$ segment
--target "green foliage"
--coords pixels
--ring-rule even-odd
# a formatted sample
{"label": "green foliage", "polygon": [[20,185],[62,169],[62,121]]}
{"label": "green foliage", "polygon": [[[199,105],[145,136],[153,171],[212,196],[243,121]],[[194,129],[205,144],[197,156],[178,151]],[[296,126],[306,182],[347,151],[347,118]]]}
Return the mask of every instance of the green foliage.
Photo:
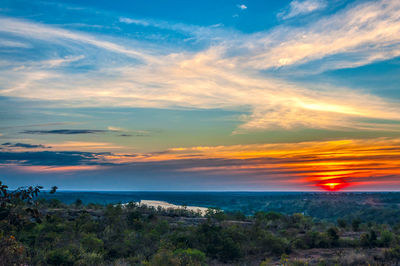
{"label": "green foliage", "polygon": [[337,228],[333,227],[330,227],[327,231],[328,238],[330,239],[332,245],[335,246],[337,245],[339,238],[339,236]]}
{"label": "green foliage", "polygon": [[390,261],[392,261],[396,263],[396,266],[400,261],[400,245],[397,244],[397,245],[392,248],[389,249],[385,251],[385,258]]}
{"label": "green foliage", "polygon": [[224,262],[235,260],[241,256],[241,252],[239,244],[232,239],[236,236],[229,231],[219,225],[204,223],[200,225],[197,231],[197,237],[200,244],[200,250],[204,251],[207,255],[207,256],[218,259]]}
{"label": "green foliage", "polygon": [[361,223],[362,222],[358,219],[354,219],[352,222],[352,227],[353,231],[358,231]]}
{"label": "green foliage", "polygon": [[373,247],[377,246],[377,235],[375,231],[371,229],[369,233],[363,233],[360,237],[360,242],[363,247]]}
{"label": "green foliage", "polygon": [[205,265],[206,259],[206,255],[202,252],[196,249],[192,249],[188,248],[190,249],[178,249],[173,253],[175,257],[177,257],[179,261],[180,265],[189,265],[198,266]]}
{"label": "green foliage", "polygon": [[383,247],[387,247],[391,246],[392,243],[394,239],[393,233],[387,230],[385,230],[381,232],[380,242]]}
{"label": "green foliage", "polygon": [[206,213],[205,217],[216,219],[218,221],[222,221],[227,219],[227,215],[222,210],[214,208],[209,208]]}
{"label": "green foliage", "polygon": [[87,235],[82,237],[81,242],[81,244],[84,249],[85,250],[89,252],[101,253],[103,251],[104,245],[103,241],[95,236],[94,234],[87,234]]}
{"label": "green foliage", "polygon": [[80,199],[76,199],[75,204],[76,207],[79,207],[83,205],[83,201]]}
{"label": "green foliage", "polygon": [[65,249],[60,249],[62,248],[58,249],[57,249],[49,251],[46,257],[46,262],[50,265],[68,266],[74,264],[74,257],[70,251],[71,250]]}
{"label": "green foliage", "polygon": [[340,219],[337,219],[337,223],[340,228],[346,228],[347,224],[346,220],[342,219],[338,218]]}
{"label": "green foliage", "polygon": [[[400,226],[392,226],[366,221],[362,225],[360,219],[353,219],[350,228],[344,220],[338,219],[336,228],[333,222],[319,221],[303,214],[297,213],[291,215],[275,212],[258,212],[253,216],[247,216],[239,212],[226,212],[216,209],[210,209],[205,218],[185,210],[159,210],[135,204],[120,205],[76,204],[66,205],[54,199],[35,201],[35,194],[31,200],[21,198],[23,194],[9,199],[0,209],[0,261],[10,265],[194,265],[219,265],[225,263],[237,265],[267,265],[271,264],[296,265],[306,265],[306,261],[295,257],[298,254],[305,254],[309,251],[327,253],[325,260],[321,257],[321,265],[358,265],[364,261],[374,265],[390,265],[400,262],[400,249],[398,245],[400,237]],[[36,207],[40,210],[39,219],[33,218],[32,213],[25,209]],[[28,194],[34,192],[32,188]],[[11,193],[7,192],[8,198]]]}
{"label": "green foliage", "polygon": [[102,255],[98,253],[85,253],[81,255],[81,257],[74,262],[74,266],[95,266],[104,264],[104,259]]}

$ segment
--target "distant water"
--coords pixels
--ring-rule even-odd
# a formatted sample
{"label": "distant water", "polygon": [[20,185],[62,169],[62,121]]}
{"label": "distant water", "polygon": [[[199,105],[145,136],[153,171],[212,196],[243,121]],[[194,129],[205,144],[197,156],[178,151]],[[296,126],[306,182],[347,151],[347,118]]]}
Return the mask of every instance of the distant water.
{"label": "distant water", "polygon": [[48,199],[56,198],[61,201],[67,204],[73,203],[78,199],[82,200],[84,204],[92,203],[103,204],[111,204],[133,202],[138,202],[141,200],[151,200],[162,201],[178,205],[219,208],[225,211],[241,211],[246,214],[253,214],[258,211],[276,211],[286,213],[294,213],[296,212],[314,214],[314,209],[329,211],[330,207],[334,208],[339,206],[347,208],[346,212],[352,212],[351,208],[358,209],[371,205],[380,206],[384,206],[397,209],[400,204],[400,192],[394,192],[381,193],[377,192],[330,193],[322,192],[108,192],[98,191],[94,192],[70,191],[62,191],[52,195],[46,192],[41,193],[41,197]]}

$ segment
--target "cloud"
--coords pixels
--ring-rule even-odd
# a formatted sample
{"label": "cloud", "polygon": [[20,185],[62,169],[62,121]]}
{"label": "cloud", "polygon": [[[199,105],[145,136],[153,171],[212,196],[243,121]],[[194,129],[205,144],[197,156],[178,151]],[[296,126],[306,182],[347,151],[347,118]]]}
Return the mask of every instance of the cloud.
{"label": "cloud", "polygon": [[142,19],[134,18],[120,17],[118,21],[124,24],[147,27],[153,27],[158,29],[172,31],[180,33],[186,36],[185,41],[189,41],[188,40],[196,42],[203,41],[207,42],[220,40],[229,35],[224,31],[219,28],[224,24],[220,23],[207,26],[202,26],[194,25],[179,23],[172,23],[167,21],[152,19]]}
{"label": "cloud", "polygon": [[26,130],[21,132],[21,133],[26,134],[68,134],[66,135],[73,134],[71,135],[80,134],[93,134],[109,132],[106,130],[99,130],[79,129],[58,129],[56,130]]}
{"label": "cloud", "polygon": [[316,189],[323,184],[340,181],[348,185],[347,189],[372,188],[376,182],[384,182],[400,175],[400,138],[376,138],[376,139],[358,140],[351,139],[327,141],[318,141],[294,143],[260,144],[221,146],[176,147],[161,152],[147,153],[125,153],[66,151],[10,152],[0,152],[0,167],[15,167],[22,171],[45,172],[49,173],[83,171],[95,171],[99,169],[108,169],[112,174],[113,180],[123,173],[146,173],[146,176],[184,176],[218,177],[221,183],[228,176],[230,184],[257,184],[264,188],[269,184],[300,189]]}
{"label": "cloud", "polygon": [[88,152],[94,152],[92,151],[100,152],[104,152],[113,151],[117,150],[121,152],[125,149],[129,149],[129,147],[124,147],[107,142],[96,142],[90,141],[92,142],[78,141],[64,141],[66,142],[56,143],[49,143],[49,144],[52,148],[53,151],[76,151],[76,150]]}
{"label": "cloud", "polygon": [[98,162],[98,156],[104,154],[91,153],[87,152],[69,151],[36,151],[34,152],[0,152],[0,164],[16,164],[22,166],[26,165],[53,166],[66,166],[89,165],[95,165],[100,163],[107,164],[103,162]]}
{"label": "cloud", "polygon": [[108,130],[111,131],[118,131],[116,132],[121,131],[125,131],[123,128],[111,126],[108,126]]}
{"label": "cloud", "polygon": [[31,38],[40,40],[57,42],[59,44],[66,40],[73,41],[90,45],[106,50],[116,53],[124,54],[126,56],[140,59],[146,61],[154,60],[155,58],[137,50],[127,48],[118,44],[108,41],[97,39],[91,35],[67,30],[36,23],[5,17],[0,17],[0,24],[2,24],[0,31],[22,36],[26,38]]}
{"label": "cloud", "polygon": [[84,55],[81,55],[77,56],[68,56],[63,58],[47,60],[38,63],[42,66],[51,67],[57,67],[65,64],[69,64],[69,63],[78,61],[85,58],[85,56]]}
{"label": "cloud", "polygon": [[144,20],[133,19],[131,18],[121,17],[120,19],[119,17],[119,22],[129,24],[134,24],[144,26],[149,26],[150,24],[150,23]]}
{"label": "cloud", "polygon": [[312,61],[335,55],[341,58],[347,58],[341,60],[341,64],[334,64],[328,69],[343,68],[368,64],[375,61],[396,57],[400,54],[400,38],[398,33],[400,29],[400,2],[391,0],[374,2],[366,2],[341,11],[333,15],[322,18],[310,25],[295,28],[287,27],[280,27],[251,44],[254,48],[255,55],[249,58],[248,64],[256,68],[263,69],[299,65]]}
{"label": "cloud", "polygon": [[278,18],[285,19],[287,19],[295,17],[301,15],[305,15],[313,12],[319,10],[324,9],[327,5],[326,1],[324,0],[305,0],[301,1],[297,0],[293,0],[290,4],[289,8],[286,10],[280,13],[277,14]]}
{"label": "cloud", "polygon": [[31,46],[29,44],[21,42],[16,41],[6,40],[0,39],[0,47],[4,47],[17,48],[31,48]]}
{"label": "cloud", "polygon": [[243,4],[238,4],[237,7],[242,10],[248,9],[247,8],[247,6]]}
{"label": "cloud", "polygon": [[[390,179],[394,176],[400,176],[400,170],[398,166],[400,161],[400,140],[395,138],[376,138],[378,139],[360,140],[315,141],[311,142],[246,145],[218,146],[205,146],[182,148],[173,148],[164,153],[145,156],[138,155],[130,160],[135,161],[172,161],[177,162],[181,160],[181,168],[175,170],[185,172],[219,176],[228,175],[245,176],[261,184],[263,179],[266,183],[273,181],[282,184],[296,184],[300,187],[318,187],[324,184],[339,180],[349,186],[348,189],[356,189],[363,186],[373,186],[372,182]],[[118,161],[115,156],[114,160]]]}
{"label": "cloud", "polygon": [[[297,27],[279,26],[268,32],[246,34],[228,31],[221,35],[221,29],[208,27],[203,36],[217,41],[200,50],[167,49],[162,45],[144,49],[145,44],[130,40],[114,40],[99,36],[66,30],[24,20],[1,18],[2,26],[1,31],[27,38],[42,40],[50,45],[71,51],[70,58],[80,58],[79,62],[93,66],[93,70],[83,73],[54,68],[47,69],[34,66],[12,71],[8,68],[0,69],[0,94],[5,96],[24,97],[29,99],[52,101],[58,105],[75,106],[113,106],[155,108],[179,108],[202,109],[218,108],[242,111],[241,124],[233,133],[280,128],[312,128],[342,130],[376,130],[399,131],[399,126],[392,121],[399,121],[399,103],[358,90],[326,84],[308,84],[292,81],[290,75],[294,71],[304,71],[303,65],[314,63],[311,72],[346,67],[358,66],[400,55],[400,2],[392,0],[362,2],[306,25]],[[165,23],[158,26],[180,31],[184,29],[198,37],[202,29],[180,24]],[[286,78],[264,74],[277,69],[286,74]],[[121,53],[118,63],[111,64],[116,56],[101,52]],[[365,122],[378,119],[379,123]]]}
{"label": "cloud", "polygon": [[[68,173],[74,172],[89,171],[94,171],[99,170],[103,171],[107,168],[106,166],[96,165],[88,165],[66,166],[51,166],[29,165],[21,166],[10,164],[6,164],[8,165],[2,165],[21,172],[38,173],[48,173],[52,174],[65,172]],[[2,167],[1,163],[0,165],[0,169]]]}
{"label": "cloud", "polygon": [[127,137],[133,136],[137,137],[150,136],[150,132],[145,130],[129,130],[118,127],[110,126],[108,128],[109,131],[114,132],[126,132],[128,133],[121,134],[118,136]]}
{"label": "cloud", "polygon": [[23,148],[29,148],[27,149],[34,148],[51,148],[41,144],[36,144],[20,143],[13,143],[7,142],[2,144],[4,146],[10,147]]}

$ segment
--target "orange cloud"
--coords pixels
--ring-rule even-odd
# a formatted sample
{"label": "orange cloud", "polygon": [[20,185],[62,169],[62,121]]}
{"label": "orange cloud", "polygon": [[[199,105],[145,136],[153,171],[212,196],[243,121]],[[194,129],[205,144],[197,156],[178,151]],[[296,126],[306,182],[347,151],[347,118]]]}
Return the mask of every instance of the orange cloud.
{"label": "orange cloud", "polygon": [[140,162],[177,160],[202,159],[234,160],[236,162],[216,165],[209,164],[181,169],[180,171],[197,172],[210,172],[224,174],[254,174],[277,178],[277,182],[295,183],[306,186],[310,185],[328,190],[335,190],[360,186],[370,187],[390,176],[400,176],[400,139],[379,138],[366,140],[348,140],[326,141],[294,143],[240,145],[207,147],[187,147],[173,148],[164,153],[156,154],[144,154],[129,158],[125,157],[118,158],[115,154],[112,158],[114,162],[140,161]]}
{"label": "orange cloud", "polygon": [[67,172],[97,170],[106,167],[122,167],[136,165],[150,168],[154,165],[170,166],[164,171],[210,174],[218,176],[229,176],[234,177],[236,183],[241,181],[282,185],[292,188],[317,190],[322,189],[332,191],[344,189],[349,190],[400,189],[400,138],[377,138],[364,140],[342,140],[293,143],[260,144],[244,145],[216,146],[176,147],[165,151],[153,153],[97,153],[93,158],[97,165],[55,166],[13,166],[25,171],[44,172]]}

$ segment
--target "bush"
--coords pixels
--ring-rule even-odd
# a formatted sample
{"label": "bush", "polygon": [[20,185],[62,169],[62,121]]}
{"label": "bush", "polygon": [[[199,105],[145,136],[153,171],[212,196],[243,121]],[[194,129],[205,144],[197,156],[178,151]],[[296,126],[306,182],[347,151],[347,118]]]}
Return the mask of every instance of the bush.
{"label": "bush", "polygon": [[87,251],[91,252],[95,252],[99,253],[103,251],[104,244],[102,240],[98,238],[93,234],[89,234],[82,238],[81,243],[82,247]]}
{"label": "bush", "polygon": [[103,257],[101,254],[95,253],[91,252],[93,253],[85,253],[83,254],[81,259],[77,260],[74,264],[74,266],[92,266],[103,265]]}
{"label": "bush", "polygon": [[189,249],[191,248],[183,250],[184,249],[179,249],[174,252],[174,256],[178,258],[179,260],[180,265],[190,265],[197,266],[204,265],[206,260],[206,257],[204,253],[199,250],[195,249]]}
{"label": "bush", "polygon": [[396,246],[387,250],[386,250],[384,255],[387,260],[389,260],[393,261],[397,263],[400,262],[400,246],[398,245],[396,245]]}
{"label": "bush", "polygon": [[337,219],[337,222],[338,226],[342,228],[346,228],[347,224],[347,222],[343,219],[339,219],[341,218]]}
{"label": "bush", "polygon": [[179,258],[175,257],[172,251],[161,249],[163,250],[159,250],[156,254],[153,255],[151,260],[150,261],[150,265],[153,266],[175,266],[180,265],[180,263]]}
{"label": "bush", "polygon": [[390,231],[386,230],[384,230],[381,234],[380,241],[381,245],[385,247],[389,247],[393,241],[394,238],[392,233]]}
{"label": "bush", "polygon": [[0,265],[21,265],[25,264],[26,260],[25,256],[25,252],[24,248],[21,243],[20,243],[16,240],[14,236],[12,236],[6,237],[1,234],[0,235]]}
{"label": "bush", "polygon": [[47,255],[47,260],[46,258],[47,263],[51,265],[66,266],[73,265],[74,263],[74,258],[70,251],[65,249],[58,249],[50,251]]}
{"label": "bush", "polygon": [[352,227],[354,232],[355,230],[355,232],[359,230],[359,225],[360,227],[361,221],[358,219],[354,219],[352,222]]}

